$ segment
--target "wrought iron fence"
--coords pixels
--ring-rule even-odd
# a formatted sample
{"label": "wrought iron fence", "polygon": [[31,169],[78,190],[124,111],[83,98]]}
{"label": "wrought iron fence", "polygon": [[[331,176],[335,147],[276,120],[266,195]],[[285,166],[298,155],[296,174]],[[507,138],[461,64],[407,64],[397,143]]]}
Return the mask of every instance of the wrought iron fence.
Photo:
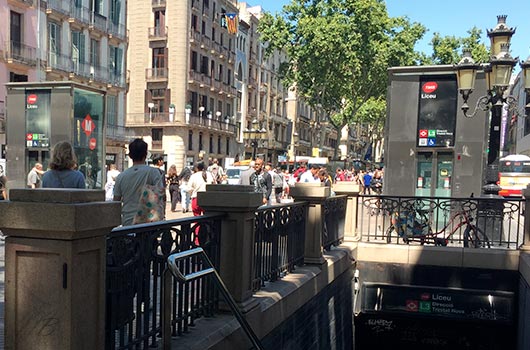
{"label": "wrought iron fence", "polygon": [[[167,258],[170,254],[187,250],[200,246],[204,249],[217,269],[219,268],[219,255],[221,215],[209,215],[205,216],[138,225],[114,229],[107,238],[106,291],[106,349],[147,349],[158,345],[161,328],[162,275],[167,266]],[[171,311],[172,335],[176,336],[188,331],[198,317],[211,316],[217,311],[218,295],[210,279],[203,278],[187,283],[172,282]],[[190,273],[203,269],[200,261],[192,259],[181,262],[180,270]]]}
{"label": "wrought iron fence", "polygon": [[461,246],[465,247],[517,249],[524,244],[524,200],[512,198],[483,198],[479,197],[461,198],[426,197],[404,197],[384,195],[361,195],[359,199],[357,226],[356,230],[361,236],[362,241],[383,242],[397,244],[430,244],[444,246]]}
{"label": "wrought iron fence", "polygon": [[333,246],[340,244],[344,238],[344,227],[348,195],[339,195],[327,198],[324,203],[324,226],[322,232],[322,245],[325,250],[329,250]]}
{"label": "wrought iron fence", "polygon": [[305,225],[307,213],[307,204],[303,202],[263,207],[258,209],[255,215],[255,233],[254,265],[255,275],[252,284],[254,292],[258,290],[265,285],[265,282],[274,281],[295,269],[295,266],[302,266],[304,258],[305,232]]}

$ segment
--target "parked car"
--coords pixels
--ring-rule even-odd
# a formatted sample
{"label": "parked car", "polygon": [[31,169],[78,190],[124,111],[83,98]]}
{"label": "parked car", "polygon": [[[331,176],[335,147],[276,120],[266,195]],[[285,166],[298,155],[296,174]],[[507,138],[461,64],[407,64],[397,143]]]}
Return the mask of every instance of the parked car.
{"label": "parked car", "polygon": [[242,172],[250,168],[248,167],[250,166],[230,166],[226,168],[227,182],[227,184],[235,185],[239,184],[241,173]]}

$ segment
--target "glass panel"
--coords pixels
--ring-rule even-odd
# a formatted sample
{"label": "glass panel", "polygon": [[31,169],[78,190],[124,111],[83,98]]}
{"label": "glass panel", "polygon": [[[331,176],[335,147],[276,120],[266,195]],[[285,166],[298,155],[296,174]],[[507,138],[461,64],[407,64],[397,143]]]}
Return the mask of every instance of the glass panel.
{"label": "glass panel", "polygon": [[437,178],[436,183],[435,196],[446,197],[450,197],[451,193],[451,189],[453,168],[453,154],[448,152],[438,153],[437,162]]}
{"label": "glass panel", "polygon": [[35,148],[49,148],[50,146],[50,104],[51,94],[50,90],[26,90],[26,141],[26,146],[28,149]]}
{"label": "glass panel", "polygon": [[415,196],[431,196],[432,174],[432,153],[428,152],[418,152],[417,163],[416,186]]}
{"label": "glass panel", "polygon": [[99,93],[79,89],[75,89],[74,96],[74,147],[79,164],[79,170],[85,175],[86,187],[91,189],[102,187],[103,180],[101,171],[104,167],[104,140],[103,136],[104,110],[104,95]]}

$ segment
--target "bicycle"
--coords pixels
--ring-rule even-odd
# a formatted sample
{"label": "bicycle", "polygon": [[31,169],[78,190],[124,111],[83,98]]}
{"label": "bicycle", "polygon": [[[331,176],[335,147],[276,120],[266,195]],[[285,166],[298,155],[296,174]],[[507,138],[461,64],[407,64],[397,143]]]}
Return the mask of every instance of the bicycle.
{"label": "bicycle", "polygon": [[[450,219],[440,231],[433,231],[431,224],[432,209],[422,209],[408,208],[400,212],[395,212],[391,217],[391,224],[386,231],[387,243],[391,243],[392,239],[392,232],[396,231],[398,235],[407,245],[411,242],[430,243],[436,246],[447,246],[455,234],[465,226],[462,239],[464,248],[471,247],[475,248],[486,247],[490,248],[490,241],[482,229],[476,226],[474,219],[470,214],[476,207],[475,202],[467,202],[462,204],[462,208],[451,215]],[[452,227],[449,233],[446,231]]]}

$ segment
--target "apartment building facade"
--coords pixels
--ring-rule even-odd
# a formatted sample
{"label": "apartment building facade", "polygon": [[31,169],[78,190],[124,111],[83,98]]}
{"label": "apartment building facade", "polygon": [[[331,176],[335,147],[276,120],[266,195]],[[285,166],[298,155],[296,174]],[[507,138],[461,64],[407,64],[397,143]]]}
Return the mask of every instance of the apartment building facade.
{"label": "apartment building facade", "polygon": [[128,2],[128,21],[130,28],[130,41],[128,62],[131,73],[131,82],[128,101],[127,127],[138,137],[143,137],[149,145],[152,153],[164,154],[168,164],[176,164],[179,169],[186,165],[191,165],[200,158],[211,157],[222,158],[233,157],[237,152],[236,140],[238,134],[235,103],[237,94],[235,78],[236,44],[237,23],[235,23],[237,12],[236,1],[191,0],[174,2],[159,0],[146,1],[132,0]]}
{"label": "apartment building facade", "polygon": [[[125,0],[48,0],[44,1],[26,0],[0,0],[0,16],[6,19],[0,26],[1,53],[0,58],[0,114],[5,111],[4,104],[6,93],[5,84],[11,82],[26,82],[69,81],[89,86],[102,92],[105,96],[106,164],[115,163],[121,168],[125,160],[125,145],[128,139],[124,125],[125,103],[127,88],[126,65],[125,60],[127,48],[126,5]],[[0,144],[6,145],[5,128],[5,112],[0,118]],[[37,159],[42,162],[47,159]]]}

